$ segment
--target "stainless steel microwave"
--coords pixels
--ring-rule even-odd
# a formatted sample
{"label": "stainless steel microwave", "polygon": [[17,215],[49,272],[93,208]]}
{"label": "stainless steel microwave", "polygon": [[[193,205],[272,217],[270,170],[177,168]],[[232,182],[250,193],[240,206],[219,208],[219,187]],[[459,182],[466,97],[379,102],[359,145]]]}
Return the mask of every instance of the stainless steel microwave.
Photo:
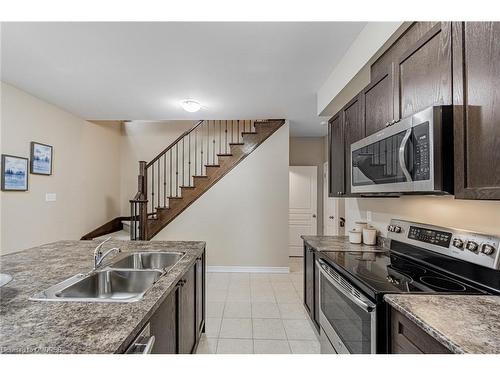
{"label": "stainless steel microwave", "polygon": [[434,106],[401,120],[393,125],[352,144],[350,148],[351,154],[351,192],[366,195],[382,195],[390,193],[403,194],[453,194],[453,118],[451,106]]}

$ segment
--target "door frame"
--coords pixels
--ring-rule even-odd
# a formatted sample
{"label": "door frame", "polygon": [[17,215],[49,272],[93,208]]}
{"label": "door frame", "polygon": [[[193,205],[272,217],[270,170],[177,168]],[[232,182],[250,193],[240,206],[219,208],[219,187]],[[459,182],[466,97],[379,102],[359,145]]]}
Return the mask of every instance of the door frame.
{"label": "door frame", "polygon": [[[312,220],[312,233],[308,235],[318,235],[318,196],[317,192],[318,186],[318,180],[317,176],[318,168],[317,166],[289,166],[289,177],[292,168],[306,168],[313,172],[311,175],[313,178],[313,187],[311,191],[311,198],[313,206]],[[288,252],[289,256],[303,256],[303,246],[302,243],[296,252],[292,252],[290,243],[289,241]],[[299,220],[292,220],[290,217],[290,201],[289,203],[289,221],[288,225],[289,229],[292,224],[302,222]]]}

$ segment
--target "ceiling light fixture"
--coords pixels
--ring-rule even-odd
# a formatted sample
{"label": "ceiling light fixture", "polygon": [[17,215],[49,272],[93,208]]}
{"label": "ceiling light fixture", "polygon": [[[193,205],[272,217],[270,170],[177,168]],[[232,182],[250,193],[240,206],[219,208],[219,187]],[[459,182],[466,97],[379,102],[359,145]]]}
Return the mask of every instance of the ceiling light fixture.
{"label": "ceiling light fixture", "polygon": [[321,121],[320,123],[321,125],[325,125],[328,123],[325,121]]}
{"label": "ceiling light fixture", "polygon": [[191,99],[186,99],[181,102],[181,105],[184,110],[191,113],[196,112],[200,110],[202,106],[198,101]]}

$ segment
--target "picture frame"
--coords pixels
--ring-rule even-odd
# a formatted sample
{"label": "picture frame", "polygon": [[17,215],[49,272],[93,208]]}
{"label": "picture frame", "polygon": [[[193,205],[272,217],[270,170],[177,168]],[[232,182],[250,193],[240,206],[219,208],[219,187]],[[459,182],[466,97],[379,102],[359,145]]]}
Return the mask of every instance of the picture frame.
{"label": "picture frame", "polygon": [[32,141],[30,149],[30,174],[44,175],[48,176],[52,175],[53,153],[53,147],[42,143]]}
{"label": "picture frame", "polygon": [[28,166],[29,162],[28,158],[5,154],[1,154],[1,191],[28,191],[28,173],[29,175]]}

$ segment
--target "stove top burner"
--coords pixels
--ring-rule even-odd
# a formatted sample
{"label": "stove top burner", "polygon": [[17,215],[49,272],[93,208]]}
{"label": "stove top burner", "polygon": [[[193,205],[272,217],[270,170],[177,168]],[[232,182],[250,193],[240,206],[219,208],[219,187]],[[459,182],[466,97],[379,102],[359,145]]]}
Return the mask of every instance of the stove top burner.
{"label": "stove top burner", "polygon": [[420,276],[420,281],[424,284],[434,289],[443,290],[441,291],[458,292],[465,291],[466,287],[458,282],[448,279],[440,277],[430,276]]}
{"label": "stove top burner", "polygon": [[402,264],[397,264],[397,265],[393,263],[392,266],[395,270],[408,276],[413,276],[427,273],[427,270],[423,267],[416,265],[408,263]]}

